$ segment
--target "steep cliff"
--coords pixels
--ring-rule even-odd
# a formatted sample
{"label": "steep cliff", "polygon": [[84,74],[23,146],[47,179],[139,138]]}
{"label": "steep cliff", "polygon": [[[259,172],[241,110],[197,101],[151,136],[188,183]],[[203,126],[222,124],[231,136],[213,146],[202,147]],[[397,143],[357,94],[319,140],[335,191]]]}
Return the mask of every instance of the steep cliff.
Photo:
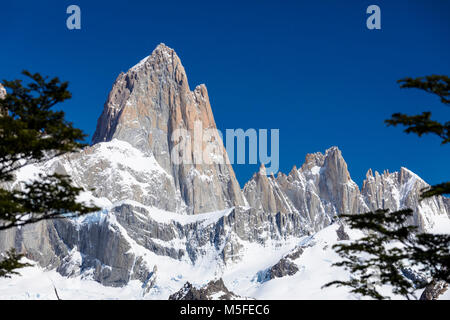
{"label": "steep cliff", "polygon": [[[127,142],[145,154],[151,154],[157,162],[174,179],[168,188],[180,195],[180,199],[171,198],[170,201],[182,202],[181,209],[183,204],[187,213],[194,214],[222,209],[233,206],[245,204],[240,188],[217,130],[210,104],[206,85],[199,85],[191,92],[185,70],[174,50],[160,43],[149,57],[144,59],[126,73],[121,73],[116,80],[105,104],[104,109],[98,121],[97,128],[92,140],[93,144],[116,139]],[[177,154],[181,145],[185,147],[181,154]],[[174,161],[174,156],[179,156],[181,161]]]}

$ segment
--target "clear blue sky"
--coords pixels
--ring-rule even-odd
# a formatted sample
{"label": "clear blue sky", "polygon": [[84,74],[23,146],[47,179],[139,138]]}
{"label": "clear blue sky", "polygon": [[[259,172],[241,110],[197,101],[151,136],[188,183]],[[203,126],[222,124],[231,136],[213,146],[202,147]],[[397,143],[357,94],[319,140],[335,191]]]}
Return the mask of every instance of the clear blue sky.
{"label": "clear blue sky", "polygon": [[[342,151],[353,179],[360,185],[368,168],[394,171],[405,165],[432,184],[450,180],[450,146],[441,146],[439,139],[432,137],[421,138],[404,134],[400,128],[386,127],[382,121],[395,112],[418,113],[430,109],[440,121],[450,120],[450,109],[428,94],[413,90],[399,89],[396,80],[408,76],[421,76],[429,74],[450,74],[450,1],[429,0],[351,1],[326,0],[316,1],[131,1],[2,1],[0,15],[1,44],[0,57],[0,79],[15,79],[25,69],[69,81],[73,98],[62,106],[69,119],[91,136],[95,130],[96,122],[114,80],[121,71],[125,71],[147,55],[161,42],[175,49],[185,66],[191,88],[202,82],[207,85],[218,128],[280,128],[280,170],[288,173],[293,165],[302,165],[306,153],[321,151],[336,144]],[[82,30],[71,31],[66,28],[66,8],[71,4],[80,5],[82,13]],[[366,28],[366,8],[372,4],[380,5],[382,29],[371,31]],[[257,165],[233,165],[242,186],[257,169]]]}

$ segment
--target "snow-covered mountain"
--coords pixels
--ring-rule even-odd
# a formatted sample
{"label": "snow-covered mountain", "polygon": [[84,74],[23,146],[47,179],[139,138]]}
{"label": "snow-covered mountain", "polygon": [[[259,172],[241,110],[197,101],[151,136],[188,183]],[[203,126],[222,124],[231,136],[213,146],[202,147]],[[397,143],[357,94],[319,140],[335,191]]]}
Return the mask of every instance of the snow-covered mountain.
{"label": "snow-covered mountain", "polygon": [[[357,237],[349,230],[341,231],[336,217],[343,213],[359,213],[379,208],[397,209],[407,207],[415,209],[413,223],[425,231],[450,232],[450,200],[442,197],[435,197],[419,203],[419,191],[428,184],[406,168],[394,173],[373,174],[369,171],[361,190],[352,179],[340,150],[334,146],[322,153],[309,154],[299,170],[295,166],[288,175],[267,176],[263,166],[241,190],[229,161],[206,164],[176,164],[169,153],[177,141],[171,140],[176,129],[183,129],[193,140],[196,121],[204,128],[217,132],[206,88],[203,84],[190,91],[185,71],[176,53],[161,43],[151,55],[118,77],[110,93],[98,122],[92,145],[79,152],[62,156],[40,165],[31,165],[20,170],[10,188],[20,188],[20,182],[35,178],[42,171],[70,174],[75,184],[86,189],[79,201],[93,201],[102,211],[70,220],[47,221],[0,233],[0,252],[14,247],[40,266],[24,270],[24,278],[0,279],[0,298],[28,297],[13,288],[21,288],[32,298],[52,298],[53,286],[48,292],[43,289],[51,276],[63,297],[132,298],[164,299],[206,292],[208,297],[291,298],[354,298],[340,288],[319,289],[325,282],[349,275],[329,266],[338,258],[330,246],[338,241],[345,241],[344,234]],[[220,137],[216,135],[214,139],[204,141],[201,147],[214,159],[228,159]],[[196,153],[191,150],[183,156],[195,161]],[[22,279],[31,285],[24,289]]]}
{"label": "snow-covered mountain", "polygon": [[[209,129],[215,131],[216,135],[201,145],[202,151],[211,150],[214,154],[211,159],[228,157],[217,131],[209,100],[208,93],[205,85],[199,85],[191,92],[184,68],[174,50],[161,43],[148,58],[144,59],[126,73],[121,73],[116,80],[105,104],[103,112],[98,120],[97,128],[93,138],[93,144],[116,139],[128,142],[135,148],[146,154],[153,156],[158,163],[173,179],[166,187],[169,194],[175,191],[175,197],[168,198],[169,202],[178,204],[178,212],[193,214],[218,210],[228,207],[245,204],[232,168],[228,160],[223,163],[201,164],[195,149],[185,150],[183,166],[172,160],[171,150],[184,138],[194,141],[196,124],[204,130]],[[177,132],[186,132],[186,137],[178,137]]]}
{"label": "snow-covered mountain", "polygon": [[337,147],[332,147],[323,154],[319,152],[307,155],[304,163],[300,169],[294,167],[288,175],[279,172],[277,177],[265,175],[264,165],[243,188],[244,194],[250,206],[266,212],[296,213],[302,217],[312,231],[319,231],[332,222],[335,216],[344,213],[361,213],[381,209],[397,210],[404,208],[410,208],[414,210],[413,224],[418,226],[423,231],[433,231],[446,230],[447,223],[450,211],[450,202],[448,198],[439,197],[418,201],[421,190],[429,186],[426,182],[409,170],[403,167],[398,172],[390,173],[386,171],[381,175],[377,172],[373,175],[372,170],[368,171],[361,190],[351,178],[341,152]]}

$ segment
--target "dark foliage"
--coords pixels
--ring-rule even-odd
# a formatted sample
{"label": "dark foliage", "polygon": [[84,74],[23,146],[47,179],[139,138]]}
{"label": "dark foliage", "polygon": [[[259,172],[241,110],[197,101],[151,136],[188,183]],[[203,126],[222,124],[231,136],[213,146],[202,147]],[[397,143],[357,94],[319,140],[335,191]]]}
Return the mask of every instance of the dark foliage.
{"label": "dark foliage", "polygon": [[[352,278],[347,281],[334,281],[325,285],[326,287],[333,285],[350,287],[352,292],[378,299],[389,298],[380,294],[378,287],[385,285],[391,285],[395,294],[403,295],[409,299],[414,296],[414,291],[427,285],[434,285],[442,283],[450,283],[450,236],[422,233],[418,233],[417,227],[406,224],[413,214],[411,209],[406,209],[395,212],[380,210],[363,214],[343,215],[342,219],[352,228],[363,230],[366,234],[363,238],[349,243],[339,244],[334,246],[337,252],[344,260],[333,265],[343,267],[351,272]],[[450,122],[442,123],[431,119],[431,112],[424,112],[420,115],[411,116],[398,113],[393,114],[391,119],[384,121],[391,126],[404,125],[406,133],[414,133],[420,136],[427,134],[433,134],[439,136],[442,140],[442,144],[450,143]],[[401,88],[416,88],[437,95],[446,106],[450,103],[449,96],[450,78],[442,75],[433,75],[428,77],[406,78],[398,81]],[[450,182],[445,182],[422,190],[421,200],[435,196],[450,194]],[[411,266],[415,267],[426,281],[414,282],[406,277],[403,271]],[[444,163],[444,168],[448,169],[448,163]]]}
{"label": "dark foliage", "polygon": [[11,249],[10,251],[4,254],[3,255],[2,259],[0,262],[0,278],[3,277],[7,277],[7,278],[14,274],[19,274],[14,270],[25,267],[30,265],[27,263],[22,263],[21,264],[20,259],[24,256],[16,253],[14,249]]}
{"label": "dark foliage", "polygon": [[379,210],[363,214],[349,215],[342,215],[341,218],[347,223],[350,228],[362,230],[366,235],[360,239],[349,243],[338,244],[333,247],[344,260],[333,265],[343,267],[352,273],[352,278],[347,281],[334,281],[325,285],[327,287],[332,285],[352,287],[352,292],[378,299],[388,298],[380,293],[377,287],[390,284],[393,288],[393,293],[405,296],[409,299],[413,297],[416,289],[426,286],[430,282],[414,283],[405,277],[402,270],[413,265],[419,273],[426,275],[428,279],[450,281],[450,236],[418,233],[417,227],[406,224],[414,213],[409,209],[392,212],[385,210]]}
{"label": "dark foliage", "polygon": [[[37,73],[32,74],[24,70],[23,74],[31,80],[24,86],[22,80],[3,81],[3,85],[9,91],[4,99],[0,100],[0,170],[0,231],[48,219],[72,217],[99,210],[97,207],[77,203],[76,199],[82,189],[72,185],[71,179],[65,175],[54,174],[48,175],[41,174],[36,180],[29,182],[23,182],[14,189],[6,188],[6,183],[13,181],[15,171],[27,165],[43,162],[60,155],[77,150],[86,145],[81,142],[86,137],[81,130],[73,127],[72,123],[66,121],[64,111],[52,111],[53,107],[71,97],[67,82],[61,83],[57,77],[49,80]],[[0,277],[14,273],[13,270],[27,265],[19,262],[21,256],[10,250],[0,263]]]}

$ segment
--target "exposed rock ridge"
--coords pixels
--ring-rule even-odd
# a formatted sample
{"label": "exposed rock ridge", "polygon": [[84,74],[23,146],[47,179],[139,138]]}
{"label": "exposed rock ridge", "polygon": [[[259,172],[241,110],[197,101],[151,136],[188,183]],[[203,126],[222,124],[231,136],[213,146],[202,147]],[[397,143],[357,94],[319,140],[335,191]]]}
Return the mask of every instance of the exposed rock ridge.
{"label": "exposed rock ridge", "polygon": [[342,152],[336,147],[330,147],[324,154],[320,153],[308,154],[303,165],[298,169],[294,166],[288,176],[280,172],[276,178],[256,173],[244,187],[244,194],[250,205],[266,212],[294,212],[299,214],[309,223],[313,230],[317,231],[330,224],[338,214],[359,213],[381,209],[399,210],[405,208],[412,208],[415,213],[410,223],[418,226],[423,231],[431,230],[439,227],[437,220],[450,215],[449,199],[444,197],[435,197],[420,201],[420,191],[429,186],[426,182],[409,170],[403,167],[398,172],[390,173],[386,170],[381,175],[377,172],[368,171],[361,190],[351,178],[345,161],[342,156]]}
{"label": "exposed rock ridge", "polygon": [[0,82],[0,99],[3,99],[6,95],[6,91],[2,84]]}
{"label": "exposed rock ridge", "polygon": [[[104,109],[97,123],[97,128],[92,140],[93,144],[114,139],[125,141],[144,153],[153,155],[159,164],[173,179],[173,184],[170,188],[176,191],[185,205],[185,211],[190,214],[219,210],[237,205],[244,205],[245,201],[223,145],[217,131],[209,100],[208,93],[205,85],[199,85],[191,92],[185,70],[175,51],[161,43],[148,58],[144,59],[126,73],[121,73],[116,80],[105,104]],[[212,136],[199,141],[203,157],[200,161],[194,146],[182,154],[186,161],[181,164],[174,162],[171,153],[174,148],[184,143],[194,142],[196,128],[200,128],[200,139],[203,130],[208,129]],[[188,136],[179,138],[178,133],[187,132]],[[188,138],[192,141],[182,140]]]}
{"label": "exposed rock ridge", "polygon": [[230,300],[243,299],[227,289],[221,277],[220,279],[210,282],[204,286],[198,289],[190,283],[188,282],[178,291],[170,296],[168,300]]}
{"label": "exposed rock ridge", "polygon": [[308,154],[302,167],[298,169],[294,166],[288,176],[280,172],[276,177],[267,177],[258,173],[244,186],[244,193],[249,205],[267,212],[280,212],[284,213],[291,212],[298,213],[306,220],[313,230],[318,231],[332,222],[335,215],[343,213],[358,213],[368,209],[361,196],[358,186],[352,181],[341,152],[337,147],[331,147],[324,154],[320,153]]}

